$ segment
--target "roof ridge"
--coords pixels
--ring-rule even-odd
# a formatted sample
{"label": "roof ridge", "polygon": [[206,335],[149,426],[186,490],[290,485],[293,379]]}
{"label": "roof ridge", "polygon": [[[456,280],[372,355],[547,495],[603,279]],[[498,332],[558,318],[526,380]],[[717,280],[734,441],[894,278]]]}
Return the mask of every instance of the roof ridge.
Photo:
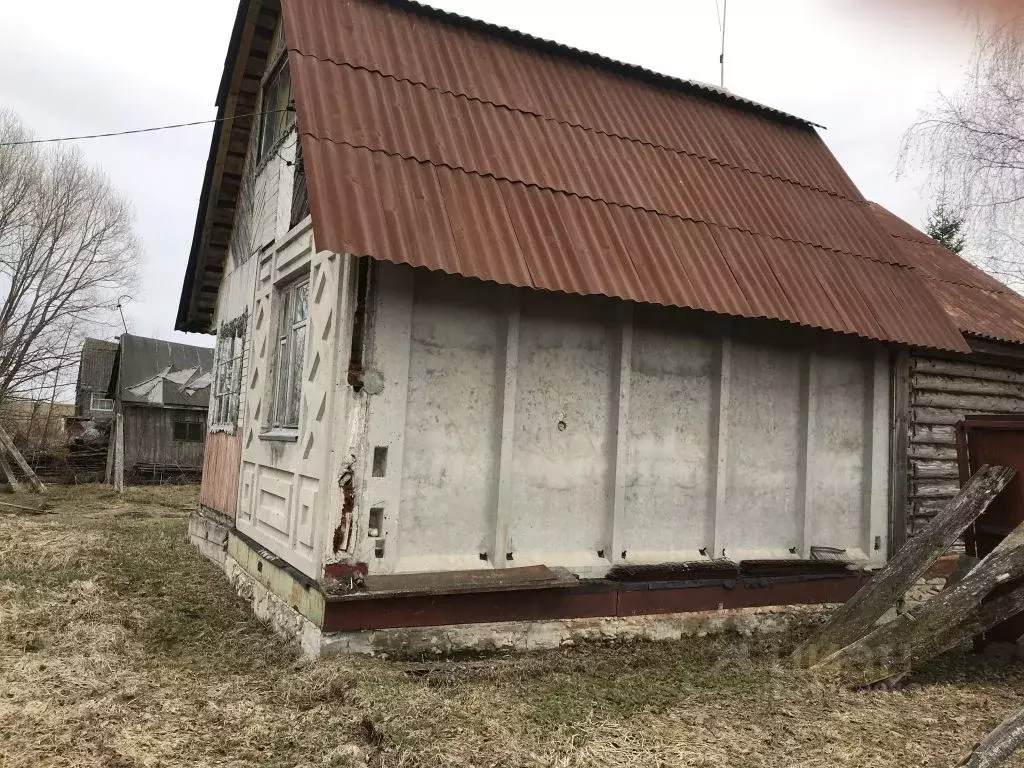
{"label": "roof ridge", "polygon": [[738,232],[787,243],[802,245],[889,266],[896,266],[908,269],[914,269],[913,265],[897,261],[890,261],[865,254],[840,249],[820,243],[774,235],[706,219],[658,210],[641,205],[631,204],[591,196],[574,191],[547,186],[536,182],[510,178],[490,172],[481,172],[445,163],[438,163],[398,152],[390,151],[314,135],[308,131],[299,132],[316,141],[324,141],[353,149],[376,153],[437,168],[441,168],[507,183],[530,187],[619,208],[650,213],[658,216],[707,225],[715,228]]}
{"label": "roof ridge", "polygon": [[432,85],[411,78],[396,75],[371,67],[309,53],[289,45],[288,50],[302,56],[326,63],[372,73],[396,82],[405,83],[431,91],[491,106],[571,128],[585,131],[705,161],[723,167],[778,181],[855,203],[869,203],[865,198],[856,199],[829,189],[786,176],[753,169],[695,151],[667,145],[653,140],[629,136],[550,116],[528,109]]}

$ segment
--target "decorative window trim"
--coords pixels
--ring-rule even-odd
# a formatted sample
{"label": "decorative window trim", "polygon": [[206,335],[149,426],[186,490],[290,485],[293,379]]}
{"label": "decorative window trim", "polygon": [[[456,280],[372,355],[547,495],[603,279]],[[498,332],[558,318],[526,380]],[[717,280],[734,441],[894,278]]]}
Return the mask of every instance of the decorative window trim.
{"label": "decorative window trim", "polygon": [[218,331],[215,349],[214,379],[211,394],[209,417],[210,431],[234,433],[240,412],[240,403],[243,386],[242,378],[248,317],[248,309],[243,314],[231,321],[221,325]]}

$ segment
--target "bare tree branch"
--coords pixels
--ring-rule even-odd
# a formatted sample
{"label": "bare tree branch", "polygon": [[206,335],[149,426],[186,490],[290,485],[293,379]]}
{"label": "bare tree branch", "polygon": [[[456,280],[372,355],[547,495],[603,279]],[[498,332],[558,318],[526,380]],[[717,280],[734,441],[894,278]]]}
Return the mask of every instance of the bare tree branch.
{"label": "bare tree branch", "polygon": [[[135,290],[142,246],[134,230],[132,207],[114,190],[102,172],[88,165],[76,149],[0,145],[0,404],[14,397],[34,397],[67,386],[71,365],[84,337],[91,334],[107,335],[114,326],[115,296]],[[0,111],[0,144],[32,136],[13,113]]]}
{"label": "bare tree branch", "polygon": [[975,50],[964,86],[954,94],[940,93],[933,107],[920,115],[903,137],[897,172],[902,175],[914,166],[927,169],[927,188],[933,198],[946,201],[948,207],[964,215],[971,242],[979,246],[972,255],[982,267],[1018,287],[1024,285],[1024,10],[1013,14],[1001,15],[997,21],[978,21]]}

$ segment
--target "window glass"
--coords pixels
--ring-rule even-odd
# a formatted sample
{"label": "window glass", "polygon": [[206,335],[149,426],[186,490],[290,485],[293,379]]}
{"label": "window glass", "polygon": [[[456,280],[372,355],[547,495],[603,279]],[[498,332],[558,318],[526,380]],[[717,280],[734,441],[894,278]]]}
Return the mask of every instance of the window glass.
{"label": "window glass", "polygon": [[302,376],[308,324],[308,300],[309,282],[304,280],[280,290],[279,330],[276,359],[276,371],[272,427],[295,428],[299,424]]}
{"label": "window glass", "polygon": [[211,405],[211,425],[234,427],[237,420],[242,382],[241,374],[244,346],[244,332],[246,316],[244,315],[220,327],[218,335],[214,373],[213,399]]}

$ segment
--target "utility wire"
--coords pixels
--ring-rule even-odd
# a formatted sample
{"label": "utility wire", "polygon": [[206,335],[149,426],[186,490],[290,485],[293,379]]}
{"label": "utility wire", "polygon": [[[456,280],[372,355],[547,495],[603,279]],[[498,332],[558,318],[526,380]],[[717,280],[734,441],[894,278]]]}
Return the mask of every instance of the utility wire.
{"label": "utility wire", "polygon": [[137,134],[216,123],[237,119],[275,114],[294,110],[293,106],[288,108],[230,116],[221,118],[137,129],[96,134],[67,137],[63,137],[7,142],[0,142],[0,147],[74,141]]}

